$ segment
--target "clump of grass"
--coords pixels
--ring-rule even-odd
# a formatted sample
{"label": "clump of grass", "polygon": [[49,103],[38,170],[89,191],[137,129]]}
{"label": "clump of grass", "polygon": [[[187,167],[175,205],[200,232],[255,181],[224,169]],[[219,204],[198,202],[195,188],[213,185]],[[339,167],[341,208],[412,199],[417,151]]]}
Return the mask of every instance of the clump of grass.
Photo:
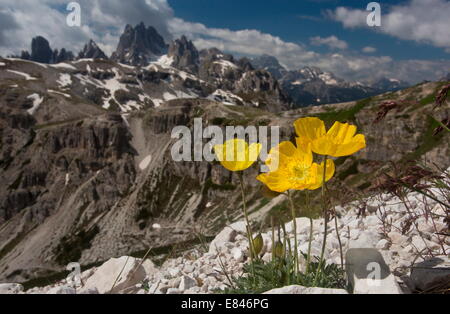
{"label": "clump of grass", "polygon": [[316,262],[310,263],[309,270],[302,273],[295,274],[295,260],[289,255],[284,258],[277,258],[269,263],[265,263],[261,260],[255,261],[253,265],[254,272],[251,265],[244,265],[244,275],[232,279],[229,288],[221,292],[228,294],[259,294],[273,289],[280,288],[291,285],[298,285],[306,287],[318,287],[325,288],[348,289],[344,271],[339,266],[334,264],[328,265],[321,263],[318,258]]}

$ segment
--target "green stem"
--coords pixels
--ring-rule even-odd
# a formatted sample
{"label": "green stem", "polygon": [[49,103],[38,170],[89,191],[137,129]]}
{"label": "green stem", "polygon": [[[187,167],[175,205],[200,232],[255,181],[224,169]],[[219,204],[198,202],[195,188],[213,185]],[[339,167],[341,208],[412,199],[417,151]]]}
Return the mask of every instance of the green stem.
{"label": "green stem", "polygon": [[242,172],[238,174],[241,188],[243,204],[243,211],[247,226],[247,233],[249,242],[251,263],[253,264],[253,258],[256,257],[256,256],[253,243],[253,235],[247,211],[245,193],[243,178]]}
{"label": "green stem", "polygon": [[313,229],[313,220],[314,219],[310,218],[310,234],[308,247],[307,264],[306,269],[306,273],[309,273],[309,271],[311,260],[311,251],[312,247]]}
{"label": "green stem", "polygon": [[254,257],[256,257],[253,241],[253,234],[252,232],[246,205],[245,191],[243,178],[243,174],[239,173],[238,175],[240,183],[242,195],[243,206],[243,210],[247,226],[247,234],[249,243],[250,251],[250,258],[252,273],[253,279],[254,284],[256,280],[254,262]]}
{"label": "green stem", "polygon": [[323,175],[322,194],[323,208],[324,220],[324,236],[321,254],[320,260],[323,261],[325,251],[328,232],[328,211],[326,201],[326,176],[327,160],[327,156],[325,156],[324,159],[324,168]]}
{"label": "green stem", "polygon": [[338,228],[338,223],[337,216],[336,213],[334,218],[335,222],[335,225],[336,233],[339,245],[340,253],[341,264],[341,268],[344,269],[344,264],[343,249],[341,240],[340,235]]}
{"label": "green stem", "polygon": [[274,218],[272,215],[271,220],[272,236],[272,261],[275,261],[275,230],[274,222]]}
{"label": "green stem", "polygon": [[297,229],[296,216],[294,203],[292,197],[292,195],[290,191],[288,191],[288,195],[291,207],[291,212],[293,224],[294,236],[294,242],[295,240],[294,247],[294,252],[295,272],[295,276],[297,277],[299,272],[298,253],[298,248],[297,233]]}
{"label": "green stem", "polygon": [[[306,273],[309,273],[311,261],[312,239],[313,241],[313,220],[314,219],[310,218],[310,230],[309,239],[307,256],[306,267]],[[305,193],[306,206],[308,210],[309,212],[310,210],[310,203],[309,194],[307,190]]]}
{"label": "green stem", "polygon": [[326,176],[327,160],[327,156],[324,156],[323,176],[322,189],[323,214],[324,216],[324,233],[322,249],[316,276],[316,280],[317,282],[322,267],[324,263],[324,257],[326,246],[328,231],[328,213],[326,201]]}

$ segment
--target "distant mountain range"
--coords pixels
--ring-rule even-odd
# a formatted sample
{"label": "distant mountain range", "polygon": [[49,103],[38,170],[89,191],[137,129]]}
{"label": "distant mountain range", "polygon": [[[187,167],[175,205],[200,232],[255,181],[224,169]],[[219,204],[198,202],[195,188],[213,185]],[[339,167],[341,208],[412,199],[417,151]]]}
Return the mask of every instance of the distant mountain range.
{"label": "distant mountain range", "polygon": [[[215,85],[220,89],[243,95],[248,98],[249,91],[271,91],[277,104],[284,108],[293,108],[351,101],[401,89],[409,86],[409,84],[392,78],[385,78],[371,82],[349,82],[336,76],[330,72],[325,72],[316,67],[305,67],[294,71],[286,69],[274,56],[264,55],[250,60],[246,58],[237,60],[231,54],[226,54],[215,48],[198,51],[194,44],[184,36],[167,45],[164,40],[154,27],[140,23],[134,27],[127,24],[119,42],[116,50],[109,59],[93,40],[89,41],[77,57],[71,52],[65,49],[57,50],[52,50],[49,43],[45,38],[38,36],[32,40],[31,52],[23,51],[20,58],[36,62],[53,64],[81,59],[108,59],[123,64],[144,67],[157,60],[164,59],[165,64],[197,76],[202,80]],[[254,100],[255,105],[268,102],[265,95],[264,99]]]}
{"label": "distant mountain range", "polygon": [[325,72],[316,67],[304,67],[295,71],[288,71],[274,56],[264,55],[251,60],[252,64],[255,68],[268,70],[279,82],[282,88],[291,98],[296,106],[307,106],[351,101],[402,89],[408,87],[409,83],[393,79],[384,78],[371,82],[349,82],[341,78],[336,77],[332,72]]}

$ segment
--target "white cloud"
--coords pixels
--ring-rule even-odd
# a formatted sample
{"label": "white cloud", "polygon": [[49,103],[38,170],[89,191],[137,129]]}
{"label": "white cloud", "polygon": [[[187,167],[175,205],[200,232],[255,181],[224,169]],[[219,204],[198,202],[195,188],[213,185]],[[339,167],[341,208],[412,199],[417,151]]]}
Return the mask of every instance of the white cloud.
{"label": "white cloud", "polygon": [[0,12],[0,27],[3,23],[2,15],[7,15],[11,20],[10,24],[15,23],[15,27],[5,32],[0,30],[0,55],[17,54],[21,50],[30,49],[31,38],[41,35],[48,39],[53,48],[69,48],[76,52],[81,49],[89,39],[93,38],[108,55],[116,48],[118,39],[126,24],[135,25],[142,21],[148,25],[153,25],[166,39],[172,39],[167,27],[167,21],[173,17],[173,12],[166,0],[134,0],[131,5],[129,1],[113,0],[77,0],[81,7],[81,13],[82,27],[69,27],[66,23],[66,18],[68,11],[61,12],[60,8],[64,8],[69,1],[63,0],[44,0],[40,1],[30,0],[2,0]]}
{"label": "white cloud", "polygon": [[[442,0],[412,0],[403,4],[390,7],[388,12],[384,12],[387,6],[382,6],[382,27],[370,28],[395,37],[406,40],[413,40],[419,42],[432,44],[437,47],[450,48],[450,1]],[[348,28],[361,27],[367,27],[366,19],[369,12],[342,7],[338,7],[332,14],[333,18],[342,23],[344,27]]]}
{"label": "white cloud", "polygon": [[[116,47],[125,24],[135,25],[141,21],[156,28],[167,40],[184,35],[193,40],[198,49],[214,47],[239,55],[256,56],[263,54],[273,55],[290,69],[297,69],[304,66],[316,66],[347,79],[360,80],[385,76],[416,82],[425,79],[431,80],[439,78],[450,71],[450,61],[430,61],[420,60],[396,61],[384,56],[364,56],[356,52],[348,51],[344,54],[321,54],[311,50],[304,45],[285,41],[279,37],[249,29],[235,31],[221,28],[210,28],[202,24],[189,22],[175,17],[172,9],[166,0],[136,0],[132,3],[119,0],[78,0],[82,9],[82,28],[71,28],[66,25],[66,13],[55,8],[67,5],[67,0],[44,0],[40,1],[30,0],[2,0],[2,7],[0,11],[0,55],[19,53],[21,49],[29,49],[31,38],[41,34],[49,40],[53,48],[67,48],[76,52],[92,37],[107,54],[111,54]],[[360,14],[346,9],[337,9],[341,16],[347,15],[352,18],[347,21],[349,26],[358,26]],[[344,49],[345,43],[332,36],[327,38],[316,37],[317,41]],[[10,17],[9,21],[1,17]],[[441,0],[425,0],[437,2]]]}
{"label": "white cloud", "polygon": [[316,46],[320,46],[324,45],[327,46],[332,49],[339,49],[343,50],[348,49],[348,45],[345,41],[338,39],[335,35],[327,37],[322,37],[318,36],[310,38],[311,44]]}
{"label": "white cloud", "polygon": [[416,60],[396,61],[387,56],[366,56],[350,52],[343,54],[336,53],[330,54],[322,54],[309,50],[305,46],[285,41],[278,37],[255,30],[246,30],[234,31],[226,29],[209,28],[202,24],[188,22],[174,17],[169,23],[169,29],[177,38],[183,34],[187,35],[199,49],[215,47],[228,52],[244,55],[257,56],[263,54],[268,54],[277,57],[279,61],[290,69],[298,69],[304,66],[317,66],[326,71],[330,71],[341,77],[351,80],[362,80],[375,79],[384,77],[395,78],[415,83],[424,80],[435,80],[440,78],[450,71],[450,61],[446,60],[438,61]]}
{"label": "white cloud", "polygon": [[365,53],[373,53],[377,51],[378,50],[374,47],[370,46],[367,46],[365,47],[361,50]]}

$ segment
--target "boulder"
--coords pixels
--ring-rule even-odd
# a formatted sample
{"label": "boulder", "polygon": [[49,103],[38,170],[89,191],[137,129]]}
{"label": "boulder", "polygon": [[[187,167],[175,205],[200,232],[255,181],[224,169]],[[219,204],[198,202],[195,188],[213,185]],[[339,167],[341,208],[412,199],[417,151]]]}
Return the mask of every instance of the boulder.
{"label": "boulder", "polygon": [[82,289],[77,292],[77,294],[86,295],[94,295],[99,294],[99,291],[95,288],[91,288],[89,289]]}
{"label": "boulder", "polygon": [[[302,218],[296,218],[297,232],[298,234],[303,233],[307,230],[311,229],[310,228],[310,219],[305,217],[300,217]],[[285,225],[285,229],[287,233],[292,233],[294,229],[293,226],[293,222],[291,221],[286,224]]]}
{"label": "boulder", "polygon": [[149,274],[145,271],[154,268],[150,266],[151,261],[146,261],[141,266],[141,260],[131,257],[123,257],[110,259],[97,269],[93,275],[88,278],[83,289],[97,289],[100,294],[113,293],[119,293],[120,291],[142,282]]}
{"label": "boulder", "polygon": [[385,250],[389,248],[389,241],[385,239],[380,240],[377,244],[376,247],[376,248],[381,250]]}
{"label": "boulder", "polygon": [[450,261],[449,257],[439,257],[437,258],[433,258],[414,265],[412,269],[410,277],[416,289],[423,291],[428,291],[432,290],[437,289],[445,285],[449,286],[450,282]]}
{"label": "boulder", "polygon": [[358,248],[354,249],[348,249],[346,256],[346,267],[347,277],[351,286],[353,287],[353,294],[402,294],[402,291],[395,278],[391,273],[381,254],[377,250],[368,248]]}
{"label": "boulder", "polygon": [[233,248],[235,249],[232,249],[231,253],[233,257],[233,259],[237,262],[243,262],[244,258],[244,254],[242,250],[238,248]]}
{"label": "boulder", "polygon": [[71,295],[76,294],[76,289],[72,288],[74,287],[62,286],[58,286],[51,289],[47,292],[47,294],[54,295]]}
{"label": "boulder", "polygon": [[5,283],[7,284],[0,284],[0,294],[17,294],[23,292],[24,288],[21,284],[9,283]]}
{"label": "boulder", "polygon": [[214,254],[218,252],[225,244],[230,242],[234,242],[238,233],[246,233],[246,226],[244,222],[240,221],[233,224],[224,228],[215,238],[211,243],[209,249],[209,253]]}
{"label": "boulder", "polygon": [[291,285],[293,286],[288,286],[271,290],[264,293],[262,294],[347,294],[349,293],[345,290],[341,289],[329,289],[323,288],[309,287],[305,287],[297,285]]}

